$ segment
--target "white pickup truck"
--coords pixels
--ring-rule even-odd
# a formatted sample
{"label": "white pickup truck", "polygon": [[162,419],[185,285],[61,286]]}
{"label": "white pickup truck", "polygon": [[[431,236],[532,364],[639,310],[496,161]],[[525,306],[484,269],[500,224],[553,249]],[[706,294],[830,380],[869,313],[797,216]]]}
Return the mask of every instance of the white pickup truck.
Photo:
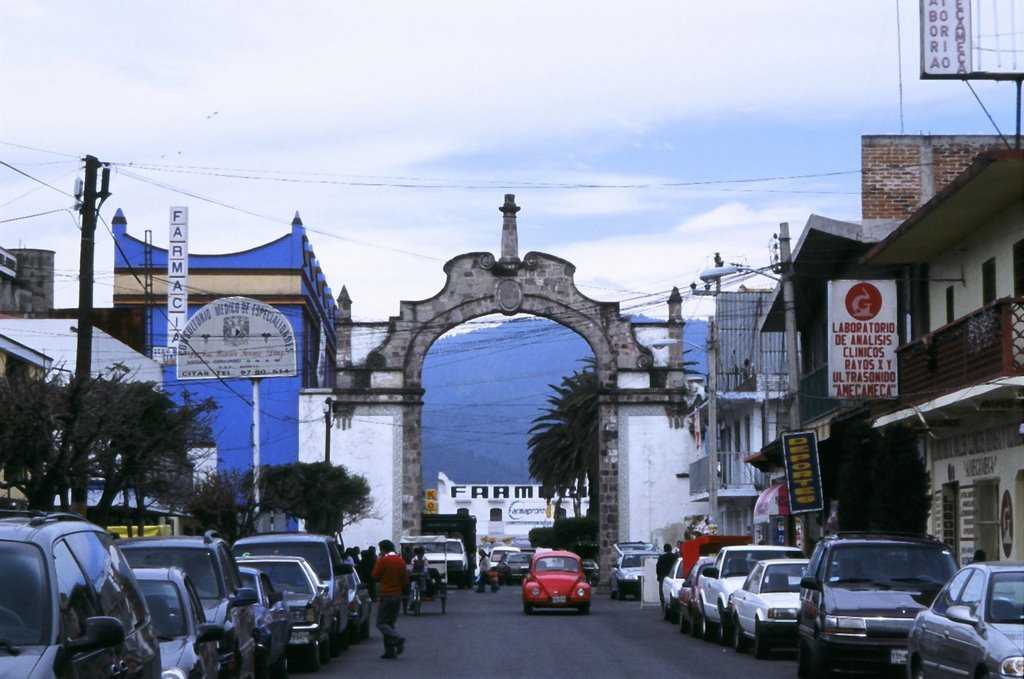
{"label": "white pickup truck", "polygon": [[714,567],[707,569],[699,578],[697,586],[698,594],[698,605],[701,611],[702,635],[706,640],[717,640],[724,644],[731,638],[731,631],[728,627],[732,622],[730,595],[741,587],[756,563],[761,560],[784,558],[807,558],[799,548],[782,546],[745,545],[722,547],[716,558]]}

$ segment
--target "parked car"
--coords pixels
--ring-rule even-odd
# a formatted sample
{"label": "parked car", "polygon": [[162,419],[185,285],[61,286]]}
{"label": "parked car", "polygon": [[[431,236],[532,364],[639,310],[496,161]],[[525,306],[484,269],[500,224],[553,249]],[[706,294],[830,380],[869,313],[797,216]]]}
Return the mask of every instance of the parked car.
{"label": "parked car", "polygon": [[685,582],[684,561],[681,557],[674,561],[669,571],[662,580],[661,587],[661,594],[663,618],[674,623],[679,624],[679,591]]}
{"label": "parked car", "polygon": [[964,567],[940,590],[931,607],[918,613],[908,637],[909,676],[915,679],[934,676],[992,677],[1024,676],[1024,562],[1009,562],[993,563],[977,562]]}
{"label": "parked car", "polygon": [[225,634],[220,643],[220,675],[226,677],[252,677],[255,671],[254,606],[256,602],[256,591],[242,586],[238,567],[225,541],[212,530],[201,536],[144,537],[119,540],[118,544],[133,568],[178,566],[188,574],[203,604],[206,621],[224,625]]}
{"label": "parked car", "polygon": [[223,625],[206,621],[202,605],[194,586],[186,573],[178,567],[134,569],[158,634],[163,677],[185,677],[197,679],[217,679],[219,668],[218,645],[225,632]]}
{"label": "parked car", "polygon": [[628,596],[635,596],[638,600],[641,595],[641,587],[644,570],[644,563],[647,558],[657,558],[661,553],[653,550],[628,549],[619,555],[610,575],[610,598],[623,600]]}
{"label": "parked car", "polygon": [[659,554],[657,547],[654,543],[639,541],[626,541],[613,544],[616,552],[620,556],[626,552],[631,551],[653,552]]}
{"label": "parked car", "polygon": [[109,535],[101,528],[74,514],[8,510],[0,510],[0,561],[3,577],[0,599],[0,638],[5,641],[6,651],[0,654],[0,676],[36,679],[58,676],[87,677],[109,677],[111,667],[124,667],[122,677],[156,679],[161,675],[159,642],[136,577]]}
{"label": "parked car", "polygon": [[521,585],[523,608],[526,614],[531,614],[538,608],[575,608],[580,614],[589,614],[591,599],[591,588],[584,575],[581,558],[575,553],[562,550],[552,550],[533,555],[529,572]]}
{"label": "parked car", "polygon": [[361,581],[357,572],[353,570],[344,575],[348,582],[347,592],[349,597],[348,608],[348,614],[349,618],[347,628],[350,643],[358,643],[362,640],[369,638],[370,634],[372,611],[372,601],[367,583]]}
{"label": "parked car", "polygon": [[239,569],[244,586],[253,588],[257,593],[258,600],[254,607],[255,624],[254,633],[257,642],[256,665],[257,678],[269,677],[274,678],[288,677],[288,645],[293,625],[290,612],[283,602],[283,594],[275,590],[267,574],[257,569],[240,565]]}
{"label": "parked car", "polygon": [[708,568],[714,568],[715,556],[703,556],[698,558],[691,568],[678,591],[680,633],[689,633],[695,637],[703,636],[703,620],[699,606],[699,600],[697,586],[699,578]]}
{"label": "parked car", "polygon": [[698,600],[703,621],[703,637],[707,640],[717,640],[726,645],[732,638],[731,624],[733,617],[729,605],[730,595],[743,584],[757,562],[765,559],[788,558],[801,559],[805,558],[803,552],[797,547],[765,545],[726,545],[718,552],[714,567],[705,570],[698,582]]}
{"label": "parked car", "polygon": [[235,556],[248,555],[288,555],[303,557],[313,569],[320,583],[326,586],[332,607],[332,624],[330,630],[330,654],[336,655],[348,647],[349,639],[347,630],[348,616],[348,601],[347,582],[343,575],[353,567],[343,561],[342,552],[343,545],[336,538],[327,535],[296,532],[277,532],[250,536],[236,541],[232,547]]}
{"label": "parked car", "polygon": [[269,578],[273,587],[282,594],[293,623],[292,631],[289,640],[289,650],[310,671],[316,671],[330,660],[330,634],[336,609],[329,597],[326,586],[322,585],[310,564],[303,557],[289,556],[243,556],[238,559],[241,564],[263,571]]}
{"label": "parked car", "polygon": [[533,555],[532,553],[515,552],[506,554],[502,561],[495,567],[499,580],[503,584],[510,585],[516,583],[521,583],[529,571],[530,565]]}
{"label": "parked car", "polygon": [[796,639],[800,581],[809,561],[805,559],[773,559],[758,562],[741,587],[732,593],[730,600],[733,613],[732,628],[732,644],[737,652],[743,652],[751,647],[756,658],[764,658],[775,647],[795,648]]}
{"label": "parked car", "polygon": [[917,613],[932,604],[938,592],[956,571],[956,563],[951,549],[933,536],[879,533],[841,532],[822,538],[816,545],[800,587],[800,610],[798,614],[798,672],[800,677],[819,677],[829,674],[833,667],[866,672],[897,669],[902,670],[907,663],[907,638]]}

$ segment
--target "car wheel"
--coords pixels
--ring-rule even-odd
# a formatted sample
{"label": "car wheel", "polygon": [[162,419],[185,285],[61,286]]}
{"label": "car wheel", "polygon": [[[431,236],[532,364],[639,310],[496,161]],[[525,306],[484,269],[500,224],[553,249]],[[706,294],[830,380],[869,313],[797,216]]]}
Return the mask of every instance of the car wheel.
{"label": "car wheel", "polygon": [[362,639],[360,626],[357,621],[351,621],[351,619],[346,629],[348,636],[349,644],[352,645],[358,644]]}
{"label": "car wheel", "polygon": [[702,636],[705,641],[714,642],[718,642],[720,631],[720,625],[712,622],[708,619],[706,615],[702,615],[703,624],[702,631]]}
{"label": "car wheel", "polygon": [[738,616],[734,616],[730,626],[731,634],[730,642],[737,653],[744,653],[747,649],[747,639],[739,623]]}
{"label": "car wheel", "polygon": [[726,611],[719,604],[717,608],[719,615],[719,631],[718,640],[721,645],[728,645],[732,639],[732,616]]}
{"label": "car wheel", "polygon": [[752,654],[758,659],[763,659],[767,657],[770,650],[763,627],[759,621],[755,619],[755,624]]}
{"label": "car wheel", "polygon": [[287,651],[286,649],[280,656],[277,661],[268,668],[270,679],[286,679],[289,675]]}
{"label": "car wheel", "polygon": [[321,667],[321,653],[319,641],[315,640],[308,645],[306,652],[305,664],[308,671],[313,672],[317,672]]}
{"label": "car wheel", "polygon": [[[331,658],[331,645],[328,639],[319,644],[320,658],[321,664],[324,665],[328,664]],[[343,634],[344,635],[347,647],[347,634]]]}
{"label": "car wheel", "polygon": [[669,621],[673,624],[678,624],[681,616],[679,604],[677,600],[673,599],[674,600],[670,600],[669,611]]}
{"label": "car wheel", "polygon": [[691,632],[692,626],[691,620],[683,615],[682,607],[680,606],[678,613],[679,623],[679,632],[682,634],[686,634]]}
{"label": "car wheel", "polygon": [[523,608],[525,614],[528,615],[532,615],[534,611],[534,608],[532,604],[524,603]]}

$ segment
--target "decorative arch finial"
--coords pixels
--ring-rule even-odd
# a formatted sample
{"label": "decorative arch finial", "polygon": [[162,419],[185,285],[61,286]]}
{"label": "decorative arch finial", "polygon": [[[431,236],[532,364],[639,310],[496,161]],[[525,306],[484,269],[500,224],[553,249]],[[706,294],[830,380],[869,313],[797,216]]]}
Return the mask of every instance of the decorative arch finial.
{"label": "decorative arch finial", "polygon": [[518,264],[520,260],[518,256],[518,239],[516,215],[521,208],[515,204],[515,194],[505,194],[505,202],[499,209],[503,215],[501,246],[501,256],[499,262],[503,264]]}

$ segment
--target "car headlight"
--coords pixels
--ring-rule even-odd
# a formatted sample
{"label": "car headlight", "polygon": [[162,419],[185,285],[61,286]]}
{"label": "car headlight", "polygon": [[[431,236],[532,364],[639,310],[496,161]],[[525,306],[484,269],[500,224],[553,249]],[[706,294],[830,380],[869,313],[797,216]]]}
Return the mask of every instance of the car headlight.
{"label": "car headlight", "polygon": [[797,608],[768,608],[767,613],[767,618],[775,620],[793,620],[797,618]]}
{"label": "car headlight", "polygon": [[824,633],[861,636],[866,636],[866,623],[864,619],[860,617],[838,616],[825,616]]}
{"label": "car headlight", "polygon": [[581,586],[576,589],[576,596],[581,598],[585,596],[586,592],[586,588],[585,588]]}
{"label": "car headlight", "polygon": [[183,668],[177,667],[171,667],[162,669],[161,679],[188,679],[188,673]]}
{"label": "car headlight", "polygon": [[637,580],[639,576],[636,574],[628,573],[624,575],[623,579],[629,581],[633,581]]}
{"label": "car headlight", "polygon": [[538,596],[541,594],[541,590],[539,586],[534,585],[529,589],[531,596]]}
{"label": "car headlight", "polygon": [[1024,676],[1024,656],[1014,656],[1003,659],[1000,666],[1000,670],[1003,675],[1013,677],[1020,677]]}

